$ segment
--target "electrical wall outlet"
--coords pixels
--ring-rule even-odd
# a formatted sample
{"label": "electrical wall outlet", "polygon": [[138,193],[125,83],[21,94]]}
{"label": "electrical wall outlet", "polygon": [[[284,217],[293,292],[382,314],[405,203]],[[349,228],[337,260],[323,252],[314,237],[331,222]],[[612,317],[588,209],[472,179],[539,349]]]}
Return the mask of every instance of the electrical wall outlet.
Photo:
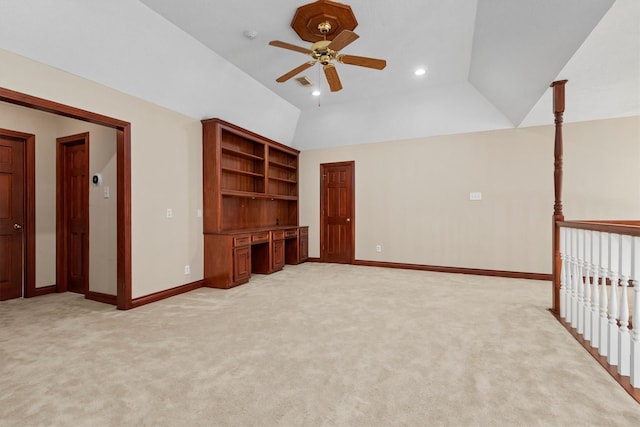
{"label": "electrical wall outlet", "polygon": [[168,218],[172,218],[173,216],[173,212],[171,208],[167,208],[166,213],[166,217]]}
{"label": "electrical wall outlet", "polygon": [[184,268],[184,273],[185,275],[189,275],[190,273],[190,265],[185,265]]}
{"label": "electrical wall outlet", "polygon": [[381,251],[382,253],[382,247],[379,243],[377,246],[376,244],[376,252],[380,253]]}

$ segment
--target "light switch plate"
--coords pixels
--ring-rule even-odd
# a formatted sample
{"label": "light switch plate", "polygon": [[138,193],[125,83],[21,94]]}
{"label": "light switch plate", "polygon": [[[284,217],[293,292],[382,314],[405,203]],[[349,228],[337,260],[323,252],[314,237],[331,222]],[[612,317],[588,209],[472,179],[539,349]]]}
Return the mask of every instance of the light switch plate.
{"label": "light switch plate", "polygon": [[469,200],[473,201],[477,201],[482,200],[482,193],[480,192],[470,192],[469,195]]}

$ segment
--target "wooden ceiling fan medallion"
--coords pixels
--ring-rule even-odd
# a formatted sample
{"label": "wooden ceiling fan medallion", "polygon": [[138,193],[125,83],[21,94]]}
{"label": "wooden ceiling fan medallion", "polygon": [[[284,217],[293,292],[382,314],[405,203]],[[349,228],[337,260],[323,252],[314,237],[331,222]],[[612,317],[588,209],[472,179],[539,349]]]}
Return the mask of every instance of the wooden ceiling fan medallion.
{"label": "wooden ceiling fan medallion", "polygon": [[[318,1],[301,6],[297,9],[292,21],[291,26],[301,39],[313,43],[322,40],[331,40],[345,30],[354,30],[358,23],[354,14],[350,6],[348,5],[328,0],[318,0]],[[327,33],[323,34],[319,31],[318,27],[327,21],[331,27]]]}

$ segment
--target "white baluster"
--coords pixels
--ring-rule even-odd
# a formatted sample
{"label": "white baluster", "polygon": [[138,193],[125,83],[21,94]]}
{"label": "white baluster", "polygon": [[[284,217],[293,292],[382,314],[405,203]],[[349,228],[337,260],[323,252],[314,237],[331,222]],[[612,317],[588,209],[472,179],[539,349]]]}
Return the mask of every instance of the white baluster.
{"label": "white baluster", "polygon": [[628,327],[629,325],[629,311],[627,290],[631,272],[631,236],[627,235],[620,235],[620,243],[619,264],[621,279],[620,325],[618,336],[618,374],[628,376],[630,372],[630,335]]}
{"label": "white baluster", "polygon": [[631,271],[631,277],[633,281],[633,306],[631,342],[630,382],[633,387],[640,388],[640,237],[633,237],[632,248]]}
{"label": "white baluster", "polygon": [[592,292],[592,306],[591,321],[592,319],[591,343],[592,347],[597,348],[599,347],[600,330],[599,329],[599,301],[600,299],[598,283],[600,255],[599,245],[600,241],[600,233],[597,231],[593,231],[592,234],[591,245],[592,253],[591,260],[592,266],[591,270],[593,275],[592,284],[593,289]]}
{"label": "white baluster", "polygon": [[579,302],[579,296],[580,272],[578,254],[578,229],[571,229],[572,239],[572,249],[571,247],[573,265],[572,272],[572,297],[571,320],[572,327],[577,329],[579,316],[578,314]]}
{"label": "white baluster", "polygon": [[582,257],[583,262],[584,286],[584,302],[583,307],[584,329],[583,335],[585,339],[591,341],[591,286],[590,281],[591,259],[591,231],[587,230],[584,230],[584,241]]}
{"label": "white baluster", "polygon": [[566,295],[566,315],[567,313],[566,321],[569,323],[573,323],[573,317],[575,312],[573,310],[573,303],[575,296],[573,279],[575,275],[574,268],[575,267],[573,253],[573,229],[566,229],[566,241],[567,251],[566,255],[567,259],[566,282],[567,286]]}
{"label": "white baluster", "polygon": [[584,278],[583,266],[584,268],[584,240],[585,230],[579,229],[577,234],[578,242],[577,250],[578,266],[578,322],[577,331],[580,335],[584,333],[584,309],[585,305],[584,300],[584,290],[585,286],[583,276]]}
{"label": "white baluster", "polygon": [[609,233],[601,232],[600,235],[600,272],[601,280],[600,309],[600,323],[599,354],[606,357],[608,348],[608,323],[607,314],[608,300],[606,283],[608,275],[608,260],[609,238]]}
{"label": "white baluster", "polygon": [[607,361],[611,365],[618,365],[619,361],[618,354],[618,326],[617,322],[619,314],[618,309],[618,286],[619,274],[618,270],[619,266],[619,245],[620,235],[613,233],[609,233],[609,275],[611,288],[609,302],[609,312]]}
{"label": "white baluster", "polygon": [[560,283],[560,316],[562,319],[566,319],[567,312],[566,307],[567,297],[566,299],[567,283],[567,268],[566,239],[567,229],[564,227],[560,227],[560,256],[561,260]]}

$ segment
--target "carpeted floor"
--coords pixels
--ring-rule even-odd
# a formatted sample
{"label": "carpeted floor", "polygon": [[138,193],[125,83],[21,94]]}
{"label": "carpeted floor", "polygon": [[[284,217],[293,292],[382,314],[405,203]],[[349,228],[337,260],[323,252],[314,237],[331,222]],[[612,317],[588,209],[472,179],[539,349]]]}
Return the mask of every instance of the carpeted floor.
{"label": "carpeted floor", "polygon": [[545,282],[315,263],[306,263],[269,276],[253,276],[248,284],[229,290],[201,289],[126,312],[67,293],[0,303],[0,426],[503,426],[555,425],[640,426],[640,408],[546,310],[550,304],[550,284]]}

